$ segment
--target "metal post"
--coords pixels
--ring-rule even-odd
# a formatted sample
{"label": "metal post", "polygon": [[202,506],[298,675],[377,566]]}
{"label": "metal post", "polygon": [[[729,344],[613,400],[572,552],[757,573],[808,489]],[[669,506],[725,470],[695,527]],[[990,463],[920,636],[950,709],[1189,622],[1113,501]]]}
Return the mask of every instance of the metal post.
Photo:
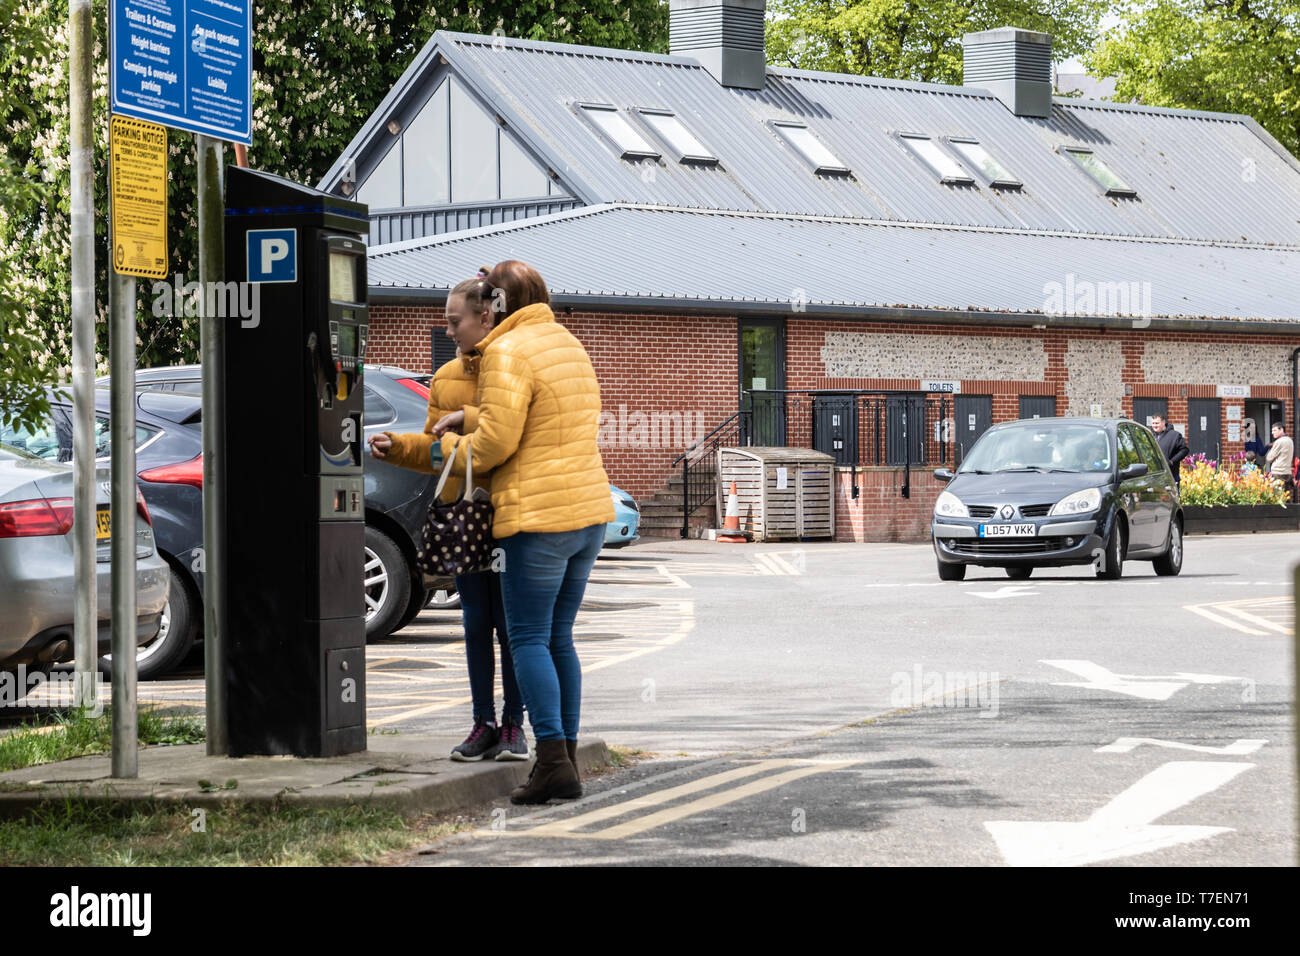
{"label": "metal post", "polygon": [[75,707],[89,709],[96,705],[97,647],[98,621],[95,518],[96,510],[94,436],[95,279],[92,71],[92,0],[71,0],[69,18],[71,225],[71,276],[74,511],[73,539],[75,594],[74,613]]}
{"label": "metal post", "polygon": [[221,318],[208,312],[216,297],[208,294],[214,282],[224,281],[223,190],[222,141],[202,135],[195,135],[198,167],[198,224],[201,307],[202,417],[204,566],[204,648],[206,695],[206,742],[208,755],[223,755],[229,752],[225,676],[226,649],[225,614],[225,537],[218,504],[224,500],[224,329]]}
{"label": "metal post", "polygon": [[138,774],[136,638],[137,634],[136,547],[135,362],[136,310],[136,285],[134,277],[120,275],[110,268],[111,457],[112,677],[112,777],[135,778]]}

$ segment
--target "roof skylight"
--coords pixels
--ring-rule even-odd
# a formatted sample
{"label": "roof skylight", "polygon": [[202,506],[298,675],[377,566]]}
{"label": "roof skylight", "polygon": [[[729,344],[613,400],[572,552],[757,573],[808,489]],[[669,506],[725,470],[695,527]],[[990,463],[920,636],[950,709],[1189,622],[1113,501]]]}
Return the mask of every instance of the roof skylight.
{"label": "roof skylight", "polygon": [[719,160],[685,127],[676,115],[668,111],[649,109],[640,109],[639,113],[648,126],[672,148],[679,162],[687,162],[705,164],[715,164]]}
{"label": "roof skylight", "polygon": [[1089,149],[1066,147],[1064,152],[1102,188],[1106,195],[1121,196],[1136,196],[1136,190],[1126,183]]}
{"label": "roof skylight", "polygon": [[1008,188],[1018,188],[1023,185],[1021,181],[996,159],[990,155],[983,145],[974,139],[956,138],[949,137],[947,141],[967,163],[971,167],[978,170],[988,181],[990,186]]}
{"label": "roof skylight", "polygon": [[814,167],[815,173],[824,173],[847,174],[851,172],[850,168],[841,162],[811,131],[808,127],[800,123],[780,121],[774,121],[770,125]]}
{"label": "roof skylight", "polygon": [[622,158],[659,158],[660,154],[627,120],[614,106],[603,104],[584,104],[578,104],[585,115],[618,150]]}
{"label": "roof skylight", "polygon": [[940,177],[941,182],[956,184],[974,185],[974,179],[966,169],[929,137],[920,134],[902,133],[899,138],[905,145]]}

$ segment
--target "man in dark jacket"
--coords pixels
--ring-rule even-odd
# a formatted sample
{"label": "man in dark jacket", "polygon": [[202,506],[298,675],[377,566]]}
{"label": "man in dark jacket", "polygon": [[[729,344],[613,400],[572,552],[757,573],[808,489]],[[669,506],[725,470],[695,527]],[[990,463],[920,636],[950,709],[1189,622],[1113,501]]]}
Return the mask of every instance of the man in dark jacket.
{"label": "man in dark jacket", "polygon": [[1159,447],[1168,461],[1173,472],[1176,484],[1180,484],[1180,463],[1188,455],[1190,450],[1183,436],[1170,426],[1162,415],[1153,415],[1152,420],[1152,429],[1156,435]]}

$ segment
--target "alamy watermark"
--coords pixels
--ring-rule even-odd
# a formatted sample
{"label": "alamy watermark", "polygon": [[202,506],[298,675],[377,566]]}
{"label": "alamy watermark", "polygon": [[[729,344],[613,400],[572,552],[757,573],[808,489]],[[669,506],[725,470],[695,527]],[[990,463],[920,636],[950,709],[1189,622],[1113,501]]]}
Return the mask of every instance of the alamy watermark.
{"label": "alamy watermark", "polygon": [[1152,284],[1148,281],[1096,281],[1077,278],[1074,273],[1066,273],[1064,282],[1050,281],[1044,283],[1042,311],[1049,316],[1082,316],[1103,315],[1132,316],[1134,328],[1146,328],[1151,324],[1152,308]]}
{"label": "alamy watermark", "polygon": [[221,319],[239,319],[242,328],[256,328],[260,323],[260,282],[213,282],[185,281],[184,273],[176,273],[172,282],[158,281],[153,284],[152,314],[156,317],[173,316],[197,317],[205,315]]}
{"label": "alamy watermark", "polygon": [[[35,707],[72,708],[78,705],[77,685],[78,675],[72,671],[47,672],[39,670],[28,672],[25,665],[19,664],[15,671],[0,671],[0,708]],[[96,670],[82,676],[85,693],[80,697],[87,702],[85,716],[98,717],[103,714],[105,694],[101,692],[105,686],[103,675]]]}
{"label": "alamy watermark", "polygon": [[999,676],[997,672],[949,672],[927,671],[918,662],[911,672],[896,672],[891,675],[891,706],[898,708],[928,707],[979,708],[981,718],[997,717],[999,709]]}
{"label": "alamy watermark", "polygon": [[619,404],[617,412],[602,411],[599,418],[597,441],[599,445],[644,448],[687,448],[702,439],[708,430],[709,421],[703,411],[653,411],[629,410],[627,404]]}

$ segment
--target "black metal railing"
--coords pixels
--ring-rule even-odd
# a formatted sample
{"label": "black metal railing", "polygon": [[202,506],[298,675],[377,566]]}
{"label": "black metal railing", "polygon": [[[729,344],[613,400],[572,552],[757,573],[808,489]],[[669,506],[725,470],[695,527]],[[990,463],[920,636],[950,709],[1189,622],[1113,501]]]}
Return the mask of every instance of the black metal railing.
{"label": "black metal railing", "polygon": [[716,470],[717,450],[722,447],[749,444],[744,439],[748,427],[749,411],[741,409],[687,449],[674,460],[672,467],[676,468],[680,465],[682,469],[682,517],[681,538],[689,537],[689,520],[691,515],[716,495]]}

